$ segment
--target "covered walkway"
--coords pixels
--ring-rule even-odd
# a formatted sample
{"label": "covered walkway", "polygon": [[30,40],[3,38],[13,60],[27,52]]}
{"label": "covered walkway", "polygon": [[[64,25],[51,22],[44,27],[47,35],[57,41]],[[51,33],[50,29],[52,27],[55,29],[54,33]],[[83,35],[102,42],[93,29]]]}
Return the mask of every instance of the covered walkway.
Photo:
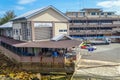
{"label": "covered walkway", "polygon": [[[55,67],[57,64],[57,68],[58,67],[64,68],[66,64],[66,59],[65,54],[72,53],[72,48],[78,47],[79,46],[81,42],[80,41],[72,40],[68,40],[52,41],[48,41],[32,42],[26,42],[20,41],[5,37],[0,37],[0,45],[1,43],[0,49],[3,51],[4,55],[5,55],[12,59],[16,60],[17,62],[26,63],[26,62],[29,63],[40,63],[39,66],[43,66],[44,67],[46,66],[52,68],[50,67]],[[73,67],[73,65],[69,65],[69,66]],[[74,55],[75,57],[77,56],[75,55]]]}

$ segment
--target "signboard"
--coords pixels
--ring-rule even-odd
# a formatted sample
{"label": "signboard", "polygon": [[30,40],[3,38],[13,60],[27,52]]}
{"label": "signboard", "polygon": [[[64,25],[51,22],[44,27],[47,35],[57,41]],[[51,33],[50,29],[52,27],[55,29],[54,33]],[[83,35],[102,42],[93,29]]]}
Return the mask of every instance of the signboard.
{"label": "signboard", "polygon": [[34,23],[34,27],[52,27],[52,23]]}

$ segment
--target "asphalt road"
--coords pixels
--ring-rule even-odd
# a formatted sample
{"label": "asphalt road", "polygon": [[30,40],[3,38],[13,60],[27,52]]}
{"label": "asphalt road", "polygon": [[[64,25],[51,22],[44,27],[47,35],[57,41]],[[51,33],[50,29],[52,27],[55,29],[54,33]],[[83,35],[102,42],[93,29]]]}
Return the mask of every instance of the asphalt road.
{"label": "asphalt road", "polygon": [[81,52],[82,52],[84,53],[82,54],[87,53],[87,55],[82,55],[82,59],[96,60],[105,61],[115,62],[120,63],[120,44],[118,43],[113,43],[109,45],[98,45],[96,46],[97,48],[98,49],[92,52],[88,52],[87,50],[81,50]]}

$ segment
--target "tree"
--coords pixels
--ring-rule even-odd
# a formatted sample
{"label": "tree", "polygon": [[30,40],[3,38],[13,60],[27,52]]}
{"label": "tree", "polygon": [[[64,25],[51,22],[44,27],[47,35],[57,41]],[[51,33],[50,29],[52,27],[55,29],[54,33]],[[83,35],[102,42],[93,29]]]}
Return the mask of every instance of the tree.
{"label": "tree", "polygon": [[7,22],[13,18],[17,16],[15,15],[14,11],[10,10],[6,12],[5,13],[3,16],[4,17],[0,19],[0,25],[1,25]]}

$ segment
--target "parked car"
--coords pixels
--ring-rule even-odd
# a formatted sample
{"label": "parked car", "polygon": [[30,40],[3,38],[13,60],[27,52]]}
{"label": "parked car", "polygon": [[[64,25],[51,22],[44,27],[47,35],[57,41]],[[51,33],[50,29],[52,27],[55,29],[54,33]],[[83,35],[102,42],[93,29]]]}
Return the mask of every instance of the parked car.
{"label": "parked car", "polygon": [[92,48],[95,50],[97,49],[97,47],[90,44],[85,44],[87,45],[83,45],[82,44],[81,49],[85,49]]}

